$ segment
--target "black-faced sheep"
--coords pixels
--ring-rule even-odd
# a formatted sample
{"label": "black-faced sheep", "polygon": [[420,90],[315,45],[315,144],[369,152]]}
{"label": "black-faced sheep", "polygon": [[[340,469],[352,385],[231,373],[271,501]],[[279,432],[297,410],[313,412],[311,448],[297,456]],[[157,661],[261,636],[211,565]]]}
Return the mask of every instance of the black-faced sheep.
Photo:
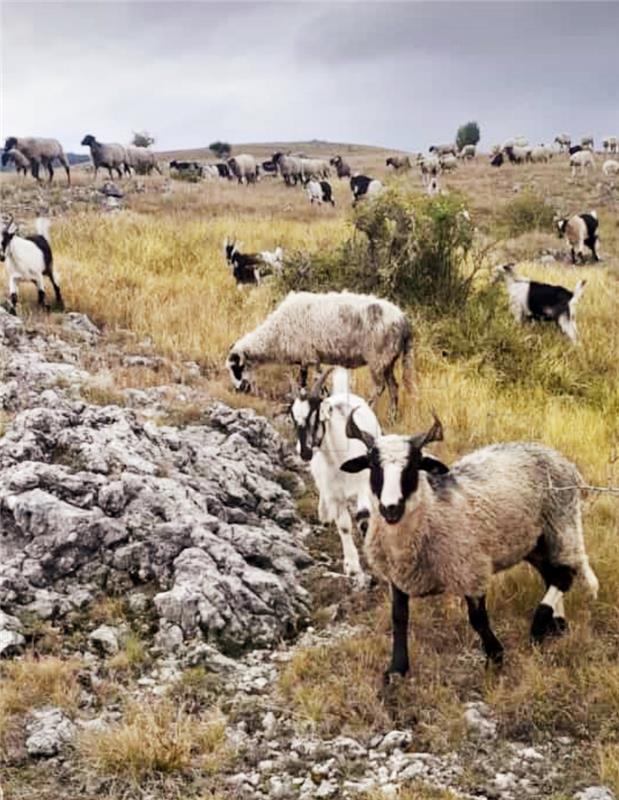
{"label": "black-faced sheep", "polygon": [[31,162],[17,149],[14,148],[7,151],[3,151],[1,161],[3,167],[6,167],[10,163],[14,164],[15,169],[18,174],[22,173],[25,177],[27,175],[28,171],[31,167]]}
{"label": "black-faced sheep", "polygon": [[70,167],[62,147],[56,139],[32,137],[8,137],[5,142],[4,152],[16,149],[29,161],[33,177],[38,180],[41,165],[47,169],[50,183],[52,182],[54,173],[53,168],[53,163],[56,159],[64,167],[69,186],[71,182]]}
{"label": "black-faced sheep", "polygon": [[88,134],[81,140],[81,145],[89,147],[94,167],[94,177],[96,181],[98,169],[103,168],[108,170],[110,181],[114,178],[112,170],[116,170],[119,179],[122,178],[123,173],[127,168],[128,161],[126,148],[122,145],[115,143],[108,143],[106,144],[98,142],[93,135]]}
{"label": "black-faced sheep", "polygon": [[411,168],[411,164],[409,156],[392,156],[386,159],[386,165],[387,167],[391,166],[396,172],[402,170],[407,170]]}

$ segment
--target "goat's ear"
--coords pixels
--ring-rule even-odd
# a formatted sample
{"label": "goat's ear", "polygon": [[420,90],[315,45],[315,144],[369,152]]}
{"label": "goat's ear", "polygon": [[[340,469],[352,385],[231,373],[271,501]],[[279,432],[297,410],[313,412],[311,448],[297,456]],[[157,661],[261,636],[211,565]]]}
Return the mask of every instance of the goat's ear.
{"label": "goat's ear", "polygon": [[320,404],[319,414],[319,418],[321,422],[325,422],[329,420],[331,416],[332,409],[330,403],[324,402]]}
{"label": "goat's ear", "polygon": [[369,459],[367,455],[362,455],[344,462],[340,467],[340,470],[349,473],[357,473],[369,468]]}
{"label": "goat's ear", "polygon": [[422,456],[419,466],[419,469],[434,475],[441,475],[449,472],[449,468],[439,460],[428,456]]}
{"label": "goat's ear", "polygon": [[16,234],[18,230],[18,228],[17,224],[13,221],[11,221],[5,230],[6,233],[11,234]]}

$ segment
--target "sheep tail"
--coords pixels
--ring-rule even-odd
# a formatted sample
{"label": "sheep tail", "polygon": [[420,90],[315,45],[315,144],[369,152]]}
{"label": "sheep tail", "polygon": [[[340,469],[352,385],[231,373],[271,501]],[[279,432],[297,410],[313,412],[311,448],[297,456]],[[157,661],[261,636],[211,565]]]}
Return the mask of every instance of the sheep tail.
{"label": "sheep tail", "polygon": [[414,392],[414,375],[413,352],[413,335],[409,324],[404,334],[402,345],[402,376],[404,385],[408,392]]}
{"label": "sheep tail", "polygon": [[35,224],[37,234],[45,238],[49,243],[50,239],[50,222],[49,218],[43,217],[37,217]]}
{"label": "sheep tail", "polygon": [[573,295],[569,302],[570,313],[573,313],[578,302],[584,290],[586,284],[586,280],[580,280],[576,286],[574,290]]}
{"label": "sheep tail", "polygon": [[597,597],[599,589],[599,582],[597,577],[591,567],[586,556],[580,568],[580,574],[584,582],[589,593],[594,600]]}
{"label": "sheep tail", "polygon": [[332,377],[332,386],[331,395],[343,394],[344,395],[348,394],[349,390],[349,382],[348,373],[346,369],[342,367],[336,367],[333,372]]}

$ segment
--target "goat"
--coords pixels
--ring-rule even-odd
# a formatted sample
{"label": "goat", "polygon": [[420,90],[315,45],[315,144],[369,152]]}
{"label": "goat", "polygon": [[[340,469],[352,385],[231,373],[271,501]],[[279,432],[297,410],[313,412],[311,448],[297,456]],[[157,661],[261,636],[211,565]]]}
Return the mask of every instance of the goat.
{"label": "goat", "polygon": [[126,148],[122,145],[114,143],[105,144],[98,142],[93,135],[89,134],[82,139],[81,144],[83,146],[89,147],[94,167],[94,177],[96,181],[98,169],[101,167],[107,169],[109,173],[110,180],[113,180],[113,168],[117,171],[119,180],[122,177],[123,171],[126,171],[128,166],[128,160]]}
{"label": "goat", "polygon": [[230,241],[227,237],[224,241],[224,254],[228,263],[232,268],[232,272],[238,286],[252,284],[259,284],[261,277],[259,266],[264,263],[260,255],[256,253],[241,253],[238,248],[235,240]]}
{"label": "goat", "polygon": [[268,363],[297,364],[306,377],[308,367],[326,364],[355,368],[365,365],[369,367],[375,390],[369,404],[373,406],[387,384],[393,411],[398,407],[398,386],[393,372],[398,357],[402,359],[404,384],[410,389],[412,385],[412,331],[410,323],[403,311],[389,301],[371,295],[357,294],[344,291],[327,293],[291,292],[261,325],[235,342],[229,352],[227,364],[233,384],[238,390],[248,392],[251,388],[250,373],[252,366]]}
{"label": "goat", "polygon": [[3,152],[2,155],[1,162],[3,167],[10,163],[14,163],[15,170],[18,174],[22,173],[25,177],[31,167],[31,162],[18,150],[14,148]]}
{"label": "goat", "polygon": [[576,259],[579,255],[583,264],[585,260],[584,251],[585,246],[591,250],[594,261],[600,261],[597,251],[597,244],[599,237],[597,232],[599,223],[596,211],[592,210],[588,213],[573,215],[568,218],[559,218],[555,220],[559,238],[567,237],[571,250],[572,263],[576,265]]}
{"label": "goat", "polygon": [[272,160],[268,160],[261,163],[261,168],[265,173],[270,174],[277,174],[277,166]]}
{"label": "goat", "polygon": [[54,174],[53,167],[54,160],[59,161],[64,168],[67,176],[67,184],[71,184],[71,177],[69,164],[61,144],[56,139],[32,137],[11,137],[6,138],[4,149],[5,153],[16,148],[29,161],[33,177],[38,181],[40,166],[44,166],[48,172],[50,184]]}
{"label": "goat", "polygon": [[38,305],[46,309],[45,297],[44,276],[48,277],[53,287],[58,307],[64,310],[64,304],[60,288],[54,276],[53,267],[53,257],[49,237],[49,220],[40,217],[36,221],[37,234],[25,237],[19,235],[17,226],[12,215],[3,223],[0,247],[0,261],[6,262],[9,282],[11,313],[16,314],[18,298],[17,285],[23,281],[31,281],[38,287]]}
{"label": "goat", "polygon": [[341,179],[345,177],[351,177],[352,173],[350,165],[342,159],[341,155],[337,155],[330,159],[330,164],[335,167],[336,172],[337,176]]}
{"label": "goat", "polygon": [[580,280],[573,292],[563,287],[534,281],[516,276],[513,263],[497,268],[496,278],[505,280],[510,301],[510,308],[515,319],[521,323],[528,319],[540,321],[554,321],[560,329],[573,343],[577,343],[578,333],[575,318],[576,306],[584,290],[586,281]]}
{"label": "goat", "polygon": [[201,178],[204,176],[204,170],[203,165],[196,161],[180,161],[175,159],[169,162],[169,166],[170,170],[175,170],[179,175],[194,176]]}
{"label": "goat", "polygon": [[554,141],[559,147],[560,152],[566,151],[565,152],[569,151],[571,144],[571,137],[567,134],[560,134],[555,137]]}
{"label": "goat", "polygon": [[585,170],[590,169],[594,169],[595,164],[595,160],[592,152],[584,149],[571,155],[569,163],[572,170],[572,178],[575,179],[577,171],[583,172]]}
{"label": "goat", "polygon": [[336,206],[332,196],[332,188],[329,182],[324,180],[320,181],[314,180],[310,180],[307,184],[306,188],[308,197],[312,205],[315,201],[319,206],[323,203],[329,203],[333,206]]}
{"label": "goat", "polygon": [[258,254],[264,265],[270,268],[273,273],[281,274],[283,267],[284,252],[281,246],[277,246],[274,251],[262,251]]}
{"label": "goat", "polygon": [[353,206],[361,199],[366,196],[371,197],[380,194],[384,188],[382,183],[378,180],[364,175],[354,175],[350,180],[350,185],[353,196]]}
{"label": "goat", "polygon": [[228,164],[221,162],[214,164],[218,172],[220,178],[224,179],[232,180],[233,176],[230,171]]}
{"label": "goat", "polygon": [[335,522],[342,545],[344,574],[353,578],[360,587],[366,582],[352,534],[353,525],[349,509],[351,502],[356,506],[355,520],[362,535],[366,535],[370,510],[369,483],[367,476],[347,474],[339,469],[344,459],[363,454],[359,444],[348,439],[346,435],[346,423],[350,412],[355,411],[358,423],[364,431],[373,436],[381,436],[381,430],[376,416],[364,400],[349,391],[348,376],[345,369],[338,367],[333,374],[332,390],[330,396],[324,397],[322,391],[329,370],[318,377],[311,391],[301,388],[290,407],[290,413],[294,424],[297,440],[297,451],[303,460],[310,463],[310,470],[319,494],[318,515],[322,523]]}
{"label": "goat", "polygon": [[504,648],[491,629],[484,600],[493,574],[526,561],[539,571],[547,589],[535,612],[531,628],[531,640],[540,644],[547,636],[562,634],[567,628],[562,597],[571,587],[576,577],[581,579],[595,598],[599,583],[589,564],[583,536],[580,494],[583,480],[576,467],[557,452],[545,446],[525,442],[497,444],[474,451],[445,470],[429,468],[422,449],[431,442],[443,440],[443,427],[435,414],[433,425],[424,433],[411,436],[389,435],[376,438],[358,427],[352,411],[347,423],[347,436],[365,444],[366,454],[346,461],[340,469],[352,475],[369,469],[372,504],[369,527],[364,544],[365,555],[372,570],[392,585],[393,648],[391,661],[384,676],[387,681],[393,673],[403,676],[409,671],[408,632],[409,598],[448,593],[466,598],[470,624],[480,637],[488,662],[502,665]]}

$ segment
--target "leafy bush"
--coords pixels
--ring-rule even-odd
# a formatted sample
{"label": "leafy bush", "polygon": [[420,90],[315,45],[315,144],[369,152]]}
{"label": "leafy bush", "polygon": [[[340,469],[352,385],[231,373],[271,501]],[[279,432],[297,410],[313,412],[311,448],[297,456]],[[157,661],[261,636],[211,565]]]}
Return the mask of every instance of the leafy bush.
{"label": "leafy bush", "polygon": [[461,150],[464,146],[469,144],[473,145],[477,145],[480,140],[480,129],[478,123],[475,121],[471,121],[459,127],[456,136],[456,143],[458,150]]}
{"label": "leafy bush", "polygon": [[473,228],[465,208],[463,198],[453,195],[429,198],[392,189],[371,200],[363,201],[355,210],[353,235],[335,250],[312,253],[295,253],[287,262],[282,278],[285,289],[322,291],[347,289],[366,293],[371,292],[392,299],[401,305],[420,304],[446,310],[464,303],[470,292],[474,270],[466,265],[473,241]]}
{"label": "leafy bush", "polygon": [[517,236],[523,233],[533,231],[551,231],[553,226],[554,210],[541,196],[530,190],[527,190],[501,206],[496,217],[498,225],[508,236]]}
{"label": "leafy bush", "polygon": [[209,145],[209,149],[219,158],[225,158],[229,156],[232,148],[230,144],[226,142],[222,142],[218,140],[214,142]]}
{"label": "leafy bush", "polygon": [[145,131],[139,132],[133,132],[132,144],[137,147],[149,147],[156,142],[155,138],[149,132]]}

